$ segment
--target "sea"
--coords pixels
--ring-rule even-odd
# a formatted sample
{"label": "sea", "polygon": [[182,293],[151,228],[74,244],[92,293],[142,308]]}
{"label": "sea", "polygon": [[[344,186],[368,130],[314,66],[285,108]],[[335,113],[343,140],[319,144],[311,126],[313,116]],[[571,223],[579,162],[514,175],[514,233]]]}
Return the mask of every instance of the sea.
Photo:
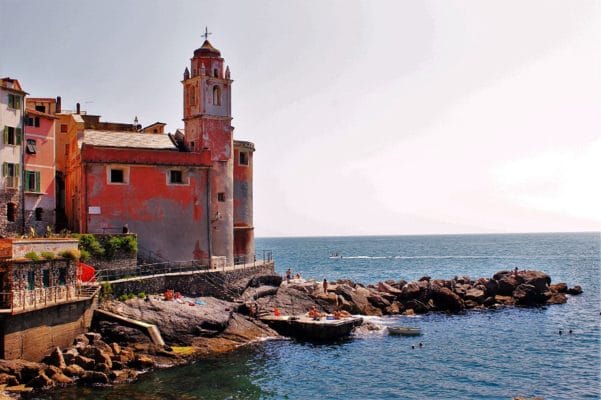
{"label": "sea", "polygon": [[[200,361],[191,365],[147,373],[134,384],[105,388],[69,388],[39,397],[46,399],[400,399],[509,399],[518,396],[552,399],[601,399],[601,318],[600,233],[534,233],[530,234],[500,234],[286,238],[257,238],[256,249],[272,250],[277,272],[282,273],[289,267],[306,279],[331,280],[346,278],[367,284],[390,279],[416,280],[423,276],[448,279],[458,276],[490,277],[499,270],[526,269],[542,270],[552,277],[553,282],[566,282],[569,286],[580,285],[585,293],[579,296],[570,296],[566,304],[537,308],[506,308],[498,310],[470,311],[462,315],[432,314],[410,317],[368,317],[371,322],[382,325],[402,324],[421,328],[423,335],[419,337],[390,337],[382,331],[357,335],[334,343],[318,344],[287,340],[267,340],[251,344],[229,354]],[[337,252],[340,258],[329,258]]]}

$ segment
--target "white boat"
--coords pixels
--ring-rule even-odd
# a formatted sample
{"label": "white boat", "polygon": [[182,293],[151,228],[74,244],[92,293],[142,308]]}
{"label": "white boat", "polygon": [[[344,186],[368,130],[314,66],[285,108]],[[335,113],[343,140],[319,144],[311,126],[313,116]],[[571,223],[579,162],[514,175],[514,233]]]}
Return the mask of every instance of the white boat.
{"label": "white boat", "polygon": [[342,255],[338,252],[332,252],[329,257],[331,259],[341,259],[342,257]]}
{"label": "white boat", "polygon": [[416,327],[396,326],[388,326],[388,331],[390,335],[411,336],[417,336],[421,335],[421,329]]}

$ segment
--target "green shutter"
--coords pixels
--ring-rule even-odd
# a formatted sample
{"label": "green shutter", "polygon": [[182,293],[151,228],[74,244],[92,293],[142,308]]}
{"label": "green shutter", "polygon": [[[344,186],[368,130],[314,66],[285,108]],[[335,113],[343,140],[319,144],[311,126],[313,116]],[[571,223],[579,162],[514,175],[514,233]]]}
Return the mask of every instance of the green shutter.
{"label": "green shutter", "polygon": [[15,143],[16,145],[20,145],[21,144],[22,130],[21,128],[16,128],[15,131]]}
{"label": "green shutter", "polygon": [[7,126],[5,126],[4,129],[4,138],[3,142],[4,144],[8,144],[9,131],[9,127]]}
{"label": "green shutter", "polygon": [[9,163],[5,162],[3,164],[2,172],[2,176],[5,177],[8,175],[8,164]]}
{"label": "green shutter", "polygon": [[20,175],[20,168],[19,164],[14,164],[14,171],[15,171],[14,175],[15,177],[19,177]]}
{"label": "green shutter", "polygon": [[35,179],[36,189],[35,187],[36,192],[40,192],[41,191],[40,188],[41,181],[40,180],[40,175],[41,175],[39,171],[36,171],[35,174]]}
{"label": "green shutter", "polygon": [[20,110],[21,108],[21,100],[20,96],[16,96],[15,99],[15,108]]}
{"label": "green shutter", "polygon": [[24,187],[25,191],[29,191],[29,187],[30,175],[29,171],[26,170],[24,176]]}

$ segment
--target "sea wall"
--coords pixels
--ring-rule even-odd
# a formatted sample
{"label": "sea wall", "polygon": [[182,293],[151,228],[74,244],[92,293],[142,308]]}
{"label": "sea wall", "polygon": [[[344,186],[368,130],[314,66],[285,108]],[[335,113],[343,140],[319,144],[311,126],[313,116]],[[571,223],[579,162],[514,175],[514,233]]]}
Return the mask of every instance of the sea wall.
{"label": "sea wall", "polygon": [[209,296],[230,299],[244,290],[249,280],[256,276],[265,275],[270,275],[274,273],[274,262],[268,262],[262,265],[218,271],[214,270],[206,271],[194,271],[118,280],[110,282],[114,297],[129,293],[137,294],[141,292],[150,293],[161,293],[167,290],[173,290],[189,296]]}

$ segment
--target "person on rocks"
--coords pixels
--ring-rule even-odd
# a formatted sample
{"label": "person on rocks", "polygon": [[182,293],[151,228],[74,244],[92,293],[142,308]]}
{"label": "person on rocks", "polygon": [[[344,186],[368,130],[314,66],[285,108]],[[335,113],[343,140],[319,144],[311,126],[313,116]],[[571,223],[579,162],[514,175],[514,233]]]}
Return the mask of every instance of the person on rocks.
{"label": "person on rocks", "polygon": [[317,310],[316,305],[313,305],[309,311],[308,314],[308,316],[314,320],[320,320],[321,316],[322,317],[321,313]]}
{"label": "person on rocks", "polygon": [[298,280],[300,280],[302,278],[300,273],[298,271],[295,275],[295,279]]}
{"label": "person on rocks", "polygon": [[286,272],[286,278],[288,285],[290,282],[291,277],[292,279],[292,272],[290,268],[288,268]]}
{"label": "person on rocks", "polygon": [[514,274],[513,274],[516,279],[518,276],[518,267],[515,267],[514,272]]}
{"label": "person on rocks", "polygon": [[328,287],[328,283],[326,279],[327,278],[324,278],[323,282],[322,286],[323,284],[323,290],[326,295],[327,293]]}

